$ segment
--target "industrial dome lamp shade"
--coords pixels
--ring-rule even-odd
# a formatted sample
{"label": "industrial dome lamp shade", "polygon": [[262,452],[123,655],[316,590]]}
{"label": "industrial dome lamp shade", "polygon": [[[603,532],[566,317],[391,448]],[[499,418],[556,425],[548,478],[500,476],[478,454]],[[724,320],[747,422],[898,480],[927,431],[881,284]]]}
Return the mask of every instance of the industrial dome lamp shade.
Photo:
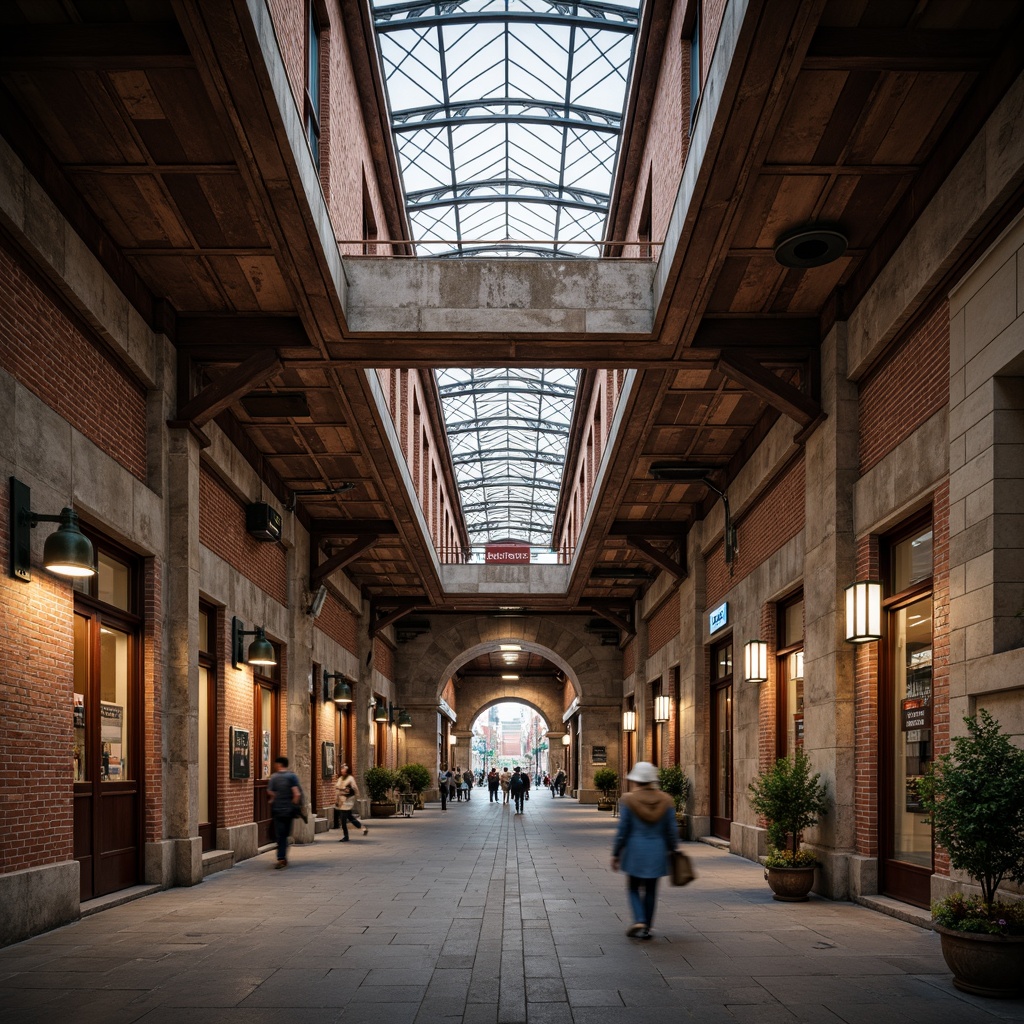
{"label": "industrial dome lamp shade", "polygon": [[[266,637],[264,627],[257,627],[252,630],[245,630],[243,621],[233,616],[231,632],[232,665],[235,669],[241,664],[247,664],[263,666],[273,666],[277,664],[276,652],[273,645]],[[247,635],[255,638],[246,651],[244,645],[244,639]]]}
{"label": "industrial dome lamp shade", "polygon": [[399,728],[406,729],[411,728],[413,723],[409,712],[404,708],[399,710],[397,723]]}
{"label": "industrial dome lamp shade", "polygon": [[777,262],[783,266],[796,269],[807,269],[822,266],[839,259],[847,249],[848,241],[844,234],[834,227],[818,226],[804,226],[788,232],[779,237],[774,246],[774,255]]}
{"label": "industrial dome lamp shade", "polygon": [[[330,673],[325,668],[323,673],[324,701],[332,700],[339,705],[346,705],[351,704],[353,700],[351,687],[342,673]],[[335,682],[332,690],[330,686],[332,680]]]}
{"label": "industrial dome lamp shade", "polygon": [[12,576],[26,582],[31,581],[31,530],[42,522],[58,523],[58,529],[45,540],[43,563],[50,572],[65,577],[86,577],[95,575],[95,552],[91,542],[80,529],[78,515],[69,507],[64,507],[58,516],[32,513],[30,488],[11,476],[10,481],[11,522],[10,533],[10,568]]}
{"label": "industrial dome lamp shade", "polygon": [[387,703],[384,699],[378,699],[375,703],[373,718],[376,723],[384,723],[388,722],[389,718]]}
{"label": "industrial dome lamp shade", "polygon": [[861,643],[877,641],[881,638],[881,582],[866,580],[853,583],[845,589],[846,601],[846,618],[845,641],[852,643]]}
{"label": "industrial dome lamp shade", "polygon": [[247,654],[248,664],[262,666],[272,666],[277,664],[276,654],[272,643],[267,639],[263,627],[256,627],[255,632],[255,638],[249,646]]}

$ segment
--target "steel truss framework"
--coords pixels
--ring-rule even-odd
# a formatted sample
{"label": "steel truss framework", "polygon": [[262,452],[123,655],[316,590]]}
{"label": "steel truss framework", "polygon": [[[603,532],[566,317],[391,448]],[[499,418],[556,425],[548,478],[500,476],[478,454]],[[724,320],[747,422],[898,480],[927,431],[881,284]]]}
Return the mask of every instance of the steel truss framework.
{"label": "steel truss framework", "polygon": [[[548,0],[456,0],[428,3],[374,1],[374,16],[416,255],[445,259],[474,257],[591,258],[600,256],[638,23],[639,1],[595,2]],[[437,378],[464,514],[472,542],[513,537],[549,546],[577,382],[576,370],[495,370],[438,370]]]}
{"label": "steel truss framework", "polygon": [[467,527],[473,543],[509,538],[527,541],[535,545],[550,546],[556,496],[560,485],[579,371],[562,369],[487,369],[447,369],[435,371]]}

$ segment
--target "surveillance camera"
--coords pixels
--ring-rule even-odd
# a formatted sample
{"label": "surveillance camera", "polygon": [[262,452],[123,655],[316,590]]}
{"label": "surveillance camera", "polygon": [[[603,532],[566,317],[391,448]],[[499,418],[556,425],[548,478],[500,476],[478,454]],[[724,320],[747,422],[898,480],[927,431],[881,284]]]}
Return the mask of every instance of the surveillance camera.
{"label": "surveillance camera", "polygon": [[327,589],[325,585],[320,585],[307,610],[307,613],[314,618],[318,617],[322,610],[327,594]]}

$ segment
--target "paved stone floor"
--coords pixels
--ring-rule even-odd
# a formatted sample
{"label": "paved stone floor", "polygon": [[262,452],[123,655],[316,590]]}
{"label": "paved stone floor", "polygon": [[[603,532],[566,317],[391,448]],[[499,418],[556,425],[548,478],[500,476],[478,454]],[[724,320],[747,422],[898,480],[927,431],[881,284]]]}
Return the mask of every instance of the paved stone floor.
{"label": "paved stone floor", "polygon": [[333,831],[292,850],[290,868],[276,871],[270,852],[210,877],[200,886],[157,893],[0,951],[0,1022],[63,1024],[325,1024],[336,1021],[431,1024],[661,1024],[666,1021],[862,1024],[1024,1021],[1024,1001],[983,1000],[954,990],[933,933],[852,904],[815,899],[805,904],[774,903],[757,865],[701,844],[688,844],[700,877],[685,889],[661,889],[653,942],[628,939],[625,879],[608,868],[614,823],[608,815],[540,791],[518,817],[477,791],[470,803],[455,804],[443,815],[436,804],[410,818],[371,822],[371,833],[342,846]]}

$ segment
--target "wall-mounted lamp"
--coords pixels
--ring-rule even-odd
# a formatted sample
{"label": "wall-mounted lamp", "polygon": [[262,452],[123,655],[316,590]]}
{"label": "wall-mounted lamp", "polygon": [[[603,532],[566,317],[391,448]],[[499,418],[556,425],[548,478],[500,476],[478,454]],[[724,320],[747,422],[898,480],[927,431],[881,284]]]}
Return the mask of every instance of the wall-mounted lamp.
{"label": "wall-mounted lamp", "polygon": [[767,642],[760,640],[751,640],[744,645],[744,678],[746,682],[759,683],[765,682],[768,678],[767,669],[768,646]]}
{"label": "wall-mounted lamp", "polygon": [[380,698],[375,701],[373,718],[376,723],[387,723],[389,720],[389,714],[388,705],[386,699]]}
{"label": "wall-mounted lamp", "polygon": [[673,462],[659,462],[651,464],[649,471],[653,479],[684,482],[696,482],[702,484],[722,498],[724,514],[724,556],[731,577],[733,573],[735,556],[738,552],[737,530],[731,519],[731,513],[727,493],[721,489],[710,479],[710,474],[725,467],[709,465],[704,466]]}
{"label": "wall-mounted lamp", "polygon": [[845,641],[853,643],[862,643],[880,640],[881,634],[881,609],[882,587],[879,581],[864,580],[853,583],[845,589],[846,599],[846,620]]}
{"label": "wall-mounted lamp", "polygon": [[801,681],[804,677],[804,653],[802,649],[791,653],[788,658],[787,672],[790,679],[796,681]]}
{"label": "wall-mounted lamp", "polygon": [[[235,669],[241,664],[246,664],[264,666],[272,666],[277,664],[276,656],[273,645],[266,637],[264,627],[257,627],[253,630],[245,630],[243,621],[233,616],[231,632],[232,665]],[[255,638],[246,652],[244,648],[244,639],[247,635]]]}
{"label": "wall-mounted lamp", "polygon": [[[324,701],[332,700],[339,705],[348,705],[353,702],[351,685],[347,681],[347,677],[340,673],[330,673],[325,669],[323,673],[323,687]],[[333,689],[329,686],[332,680],[334,681]]]}
{"label": "wall-mounted lamp", "polygon": [[31,494],[28,486],[10,477],[10,574],[21,581],[31,581],[31,530],[41,522],[60,523],[59,528],[45,540],[43,564],[49,572],[68,577],[86,577],[95,575],[95,556],[93,545],[81,531],[77,514],[69,507],[64,507],[59,515],[38,514],[31,511]]}
{"label": "wall-mounted lamp", "polygon": [[623,732],[635,732],[637,725],[636,720],[637,716],[635,711],[630,710],[623,712],[622,725]]}
{"label": "wall-mounted lamp", "polygon": [[454,746],[458,743],[457,737],[454,733],[450,733],[448,737],[448,742],[450,746]]}
{"label": "wall-mounted lamp", "polygon": [[671,715],[671,700],[669,696],[663,694],[655,697],[654,704],[654,718],[656,722],[662,723],[669,722]]}
{"label": "wall-mounted lamp", "polygon": [[410,714],[405,708],[399,708],[397,711],[397,724],[399,728],[406,729],[411,728],[413,724]]}
{"label": "wall-mounted lamp", "polygon": [[563,746],[569,746],[571,742],[571,734],[567,732],[562,736],[561,741]]}

